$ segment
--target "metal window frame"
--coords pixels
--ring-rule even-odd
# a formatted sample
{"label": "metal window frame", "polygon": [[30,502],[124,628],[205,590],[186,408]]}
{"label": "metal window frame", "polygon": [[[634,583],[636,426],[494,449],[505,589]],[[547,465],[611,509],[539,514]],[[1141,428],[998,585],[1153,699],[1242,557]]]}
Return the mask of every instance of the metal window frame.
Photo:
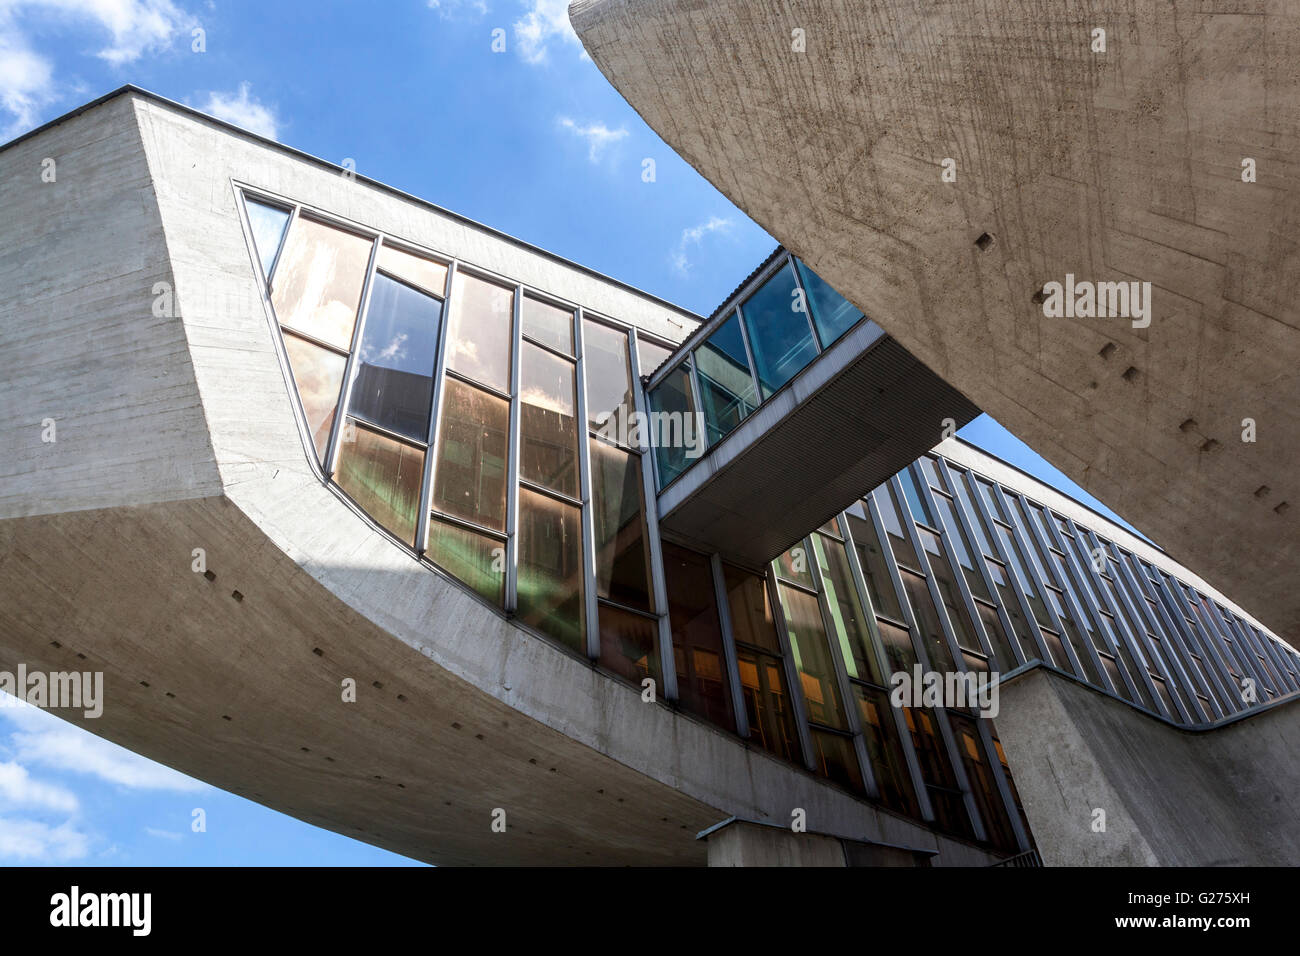
{"label": "metal window frame", "polygon": [[784,603],[781,598],[779,582],[773,568],[769,567],[763,578],[771,607],[790,693],[794,717],[805,767],[810,772],[816,773],[815,751],[808,716],[808,708],[789,632]]}
{"label": "metal window frame", "polygon": [[708,555],[714,598],[720,626],[726,671],[729,678],[734,721],[738,735],[748,740],[751,730],[740,684],[737,652],[721,555],[715,552]]}
{"label": "metal window frame", "polygon": [[453,259],[448,265],[438,337],[428,438],[429,444],[425,465],[421,496],[421,522],[417,532],[416,551],[423,556],[427,551],[432,507],[433,487],[436,476],[437,443],[440,433],[445,378],[448,371],[447,364],[448,331],[451,318],[452,289],[457,271],[458,261]]}
{"label": "metal window frame", "polygon": [[368,315],[377,255],[384,234],[380,233],[371,238],[371,248],[344,374],[342,388],[333,423],[324,466],[325,473],[332,481],[336,472],[342,433],[345,428],[351,402],[351,395],[357,372],[359,349]]}
{"label": "metal window frame", "polygon": [[[1237,709],[1231,706],[1232,696],[1219,668],[1218,649],[1206,639],[1194,617],[1189,618],[1183,601],[1179,600],[1179,588],[1171,577],[1154,565],[1150,565],[1160,581],[1149,581],[1155,594],[1167,625],[1176,630],[1188,660],[1189,668],[1207,689],[1206,693],[1217,712],[1215,719],[1228,716]],[[1198,659],[1201,666],[1195,666]]]}
{"label": "metal window frame", "polygon": [[582,516],[584,601],[586,621],[585,640],[587,657],[593,661],[598,661],[600,656],[600,639],[594,518],[595,514],[594,490],[591,459],[591,433],[586,392],[587,360],[585,346],[585,311],[580,306],[572,312],[574,349],[576,353],[577,413],[579,421],[579,465],[580,495],[583,501]]}
{"label": "metal window frame", "polygon": [[[1110,559],[1119,573],[1111,576],[1120,592],[1125,594],[1135,610],[1134,620],[1140,622],[1147,628],[1149,633],[1143,636],[1148,649],[1146,657],[1149,666],[1153,662],[1166,684],[1170,699],[1178,713],[1173,719],[1178,723],[1195,723],[1190,713],[1186,712],[1184,701],[1186,690],[1170,669],[1173,655],[1166,655],[1163,649],[1155,647],[1150,639],[1150,634],[1159,636],[1160,628],[1142,590],[1133,576],[1132,569],[1125,558],[1125,551],[1116,545],[1114,554]],[[1183,693],[1175,693],[1176,688]]]}

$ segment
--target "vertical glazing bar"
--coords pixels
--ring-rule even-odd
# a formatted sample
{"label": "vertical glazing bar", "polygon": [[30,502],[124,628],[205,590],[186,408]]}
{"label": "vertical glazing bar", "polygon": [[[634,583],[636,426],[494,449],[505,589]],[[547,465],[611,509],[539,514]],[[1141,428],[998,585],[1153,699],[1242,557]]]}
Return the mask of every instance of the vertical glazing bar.
{"label": "vertical glazing bar", "polygon": [[1232,676],[1229,660],[1231,656],[1226,645],[1216,630],[1206,625],[1201,616],[1199,608],[1193,605],[1181,581],[1169,578],[1169,589],[1176,607],[1192,624],[1199,636],[1201,644],[1210,652],[1212,668],[1224,690],[1224,702],[1235,712],[1243,710],[1245,706],[1240,689]]}
{"label": "vertical glazing bar", "polygon": [[755,408],[762,404],[764,397],[757,371],[757,367],[748,331],[739,305],[732,311],[736,317],[745,349],[750,374],[755,391]]}
{"label": "vertical glazing bar", "polygon": [[518,609],[519,513],[519,482],[521,439],[520,431],[521,409],[520,379],[521,373],[522,329],[521,317],[523,285],[515,285],[512,301],[512,323],[510,377],[510,396],[507,477],[507,511],[506,520],[507,542],[505,596],[506,613],[513,613]]}
{"label": "vertical glazing bar", "polygon": [[976,716],[975,722],[980,738],[980,744],[995,782],[1000,800],[1012,828],[1018,851],[1023,852],[1031,850],[1031,842],[1016,806],[1009,781],[1003,769],[992,740],[991,720]]}
{"label": "vertical glazing bar", "polygon": [[769,565],[764,579],[777,633],[798,734],[806,768],[811,771],[817,770],[808,718],[808,710],[798,667],[794,653],[776,575]]}
{"label": "vertical glazing bar", "polygon": [[[1186,685],[1179,682],[1171,671],[1162,647],[1156,645],[1164,642],[1151,640],[1151,635],[1158,635],[1160,629],[1142,591],[1124,557],[1124,551],[1116,546],[1114,566],[1117,571],[1115,582],[1120,591],[1127,594],[1136,612],[1134,620],[1148,628],[1147,641],[1149,662],[1154,663],[1166,683],[1169,697],[1178,713],[1173,719],[1186,723],[1196,723],[1196,715],[1186,712],[1182,699],[1186,694]],[[1180,689],[1184,690],[1182,694],[1176,693]]]}
{"label": "vertical glazing bar", "polygon": [[[1243,668],[1243,672],[1253,676],[1258,686],[1266,683],[1264,679],[1264,675],[1254,654],[1247,645],[1242,645],[1234,639],[1234,646],[1239,648],[1240,652],[1237,656]],[[1228,630],[1219,616],[1219,610],[1216,602],[1205,596],[1204,605],[1207,612],[1207,617],[1211,624],[1219,629],[1221,633],[1229,637],[1233,636]]]}
{"label": "vertical glazing bar", "polygon": [[324,471],[331,480],[336,469],[342,431],[345,427],[350,404],[351,392],[357,371],[359,344],[361,342],[370,299],[377,253],[383,238],[382,233],[373,239],[359,307],[346,364],[341,392],[327,450]]}
{"label": "vertical glazing bar", "polygon": [[1234,614],[1230,616],[1225,613],[1225,617],[1234,626],[1237,632],[1249,637],[1272,664],[1276,672],[1281,685],[1278,689],[1279,693],[1296,689],[1296,685],[1287,668],[1280,652],[1276,645],[1270,638],[1254,630],[1245,620]]}
{"label": "vertical glazing bar", "polygon": [[[637,428],[639,438],[647,529],[651,555],[651,571],[656,613],[658,617],[659,648],[665,699],[678,700],[678,690],[663,559],[662,547],[658,526],[658,502],[654,473],[655,469],[648,428]],[[646,422],[646,399],[640,376],[637,331],[635,327],[629,329],[628,348],[632,395],[639,422]]]}
{"label": "vertical glazing bar", "polygon": [[794,256],[787,251],[786,260],[790,268],[803,303],[803,311],[812,336],[812,340],[819,355],[825,350],[811,313],[810,301]]}
{"label": "vertical glazing bar", "polygon": [[428,447],[425,459],[420,501],[420,520],[417,530],[416,551],[422,555],[428,550],[428,536],[433,488],[436,472],[437,445],[440,417],[440,406],[443,392],[447,360],[448,332],[451,315],[452,288],[457,269],[457,260],[452,260],[448,265],[437,340],[432,398],[428,431]]}
{"label": "vertical glazing bar", "polygon": [[1204,723],[1213,720],[1216,715],[1206,709],[1197,690],[1199,682],[1190,658],[1186,657],[1180,638],[1162,603],[1137,556],[1127,552],[1121,552],[1128,560],[1130,573],[1139,593],[1146,602],[1152,624],[1162,636],[1162,642],[1165,646],[1189,704],[1196,712],[1197,718]]}
{"label": "vertical glazing bar", "polygon": [[[1228,710],[1225,704],[1226,688],[1220,683],[1213,656],[1209,652],[1197,626],[1189,623],[1176,594],[1180,589],[1179,583],[1153,566],[1159,580],[1149,582],[1165,625],[1174,631],[1186,657],[1189,673],[1196,678],[1213,707],[1215,719],[1227,715]],[[1201,666],[1194,666],[1198,658]]]}
{"label": "vertical glazing bar", "polygon": [[586,647],[588,658],[598,660],[600,652],[599,617],[597,597],[596,554],[594,522],[595,503],[591,468],[589,415],[585,382],[587,363],[585,355],[584,312],[579,306],[573,315],[576,362],[577,411],[579,443],[580,496],[583,503],[582,516],[584,601],[586,625]]}
{"label": "vertical glazing bar", "polygon": [[714,593],[722,634],[722,641],[726,666],[730,684],[734,715],[738,735],[744,738],[750,737],[750,730],[747,711],[745,707],[743,691],[740,684],[737,653],[735,647],[733,625],[725,582],[725,575],[720,554],[714,553],[710,555],[710,567]]}

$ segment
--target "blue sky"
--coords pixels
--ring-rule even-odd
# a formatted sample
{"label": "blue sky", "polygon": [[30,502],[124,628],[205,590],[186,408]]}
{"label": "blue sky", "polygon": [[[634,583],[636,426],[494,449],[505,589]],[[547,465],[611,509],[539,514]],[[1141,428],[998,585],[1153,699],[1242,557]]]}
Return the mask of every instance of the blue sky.
{"label": "blue sky", "polygon": [[[567,0],[390,0],[374,2],[191,2],[187,0],[0,0],[0,143],[126,83],[133,83],[334,162],[354,161],[358,172],[463,214],[698,312],[708,314],[777,243],[671,152],[600,75],[567,25]],[[134,865],[209,864],[401,865],[411,861],[308,825],[170,771],[33,708],[0,708],[0,865],[51,863]],[[1098,503],[992,421],[982,416],[962,436],[1104,511]],[[196,807],[205,811],[206,832],[194,832],[190,823]],[[646,159],[654,161],[654,182],[642,180]],[[203,52],[195,52],[195,30],[201,30]],[[493,52],[494,30],[506,48]]]}

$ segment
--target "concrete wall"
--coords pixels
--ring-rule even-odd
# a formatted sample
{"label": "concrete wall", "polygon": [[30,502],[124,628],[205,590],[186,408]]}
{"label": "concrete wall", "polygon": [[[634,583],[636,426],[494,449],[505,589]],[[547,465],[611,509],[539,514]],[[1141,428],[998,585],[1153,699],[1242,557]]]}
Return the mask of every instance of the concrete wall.
{"label": "concrete wall", "polygon": [[[1047,669],[1038,667],[1002,685],[998,729],[1041,854],[1046,865],[1162,865],[1167,866],[1300,865],[1300,763],[1295,742],[1300,736],[1300,701],[1291,700],[1214,730],[1193,733],[1181,730]],[[1097,809],[1105,811],[1105,831],[1094,829]]]}

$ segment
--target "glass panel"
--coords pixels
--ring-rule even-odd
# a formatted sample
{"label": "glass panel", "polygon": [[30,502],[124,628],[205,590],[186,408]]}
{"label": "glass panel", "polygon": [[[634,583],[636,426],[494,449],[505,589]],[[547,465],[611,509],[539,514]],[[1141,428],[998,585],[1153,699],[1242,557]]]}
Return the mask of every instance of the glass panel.
{"label": "glass panel", "polygon": [[657,646],[657,624],[654,620],[602,604],[598,610],[600,642],[600,664],[609,670],[639,685],[647,677],[655,681],[658,693],[662,693],[661,671]]}
{"label": "glass panel", "polygon": [[853,689],[861,719],[865,743],[884,805],[911,816],[919,816],[919,810],[897,729],[885,691],[854,684]]}
{"label": "glass panel", "polygon": [[992,601],[992,597],[983,578],[973,563],[969,548],[969,543],[954,508],[953,502],[946,496],[936,493],[935,498],[944,526],[948,533],[957,559],[971,592],[976,596]]}
{"label": "glass panel", "polygon": [[903,569],[902,579],[927,651],[932,669],[944,673],[956,670],[951,650],[943,633],[934,603],[931,599],[924,577]]}
{"label": "glass panel", "polygon": [[359,365],[353,387],[350,411],[370,422],[423,443],[427,441],[433,377],[441,311],[440,301],[386,276],[376,274],[359,351]]}
{"label": "glass panel", "polygon": [[597,439],[590,439],[597,595],[619,603],[647,610],[651,609],[651,590],[649,582],[649,548],[643,505],[643,486],[639,457],[612,447]]}
{"label": "glass panel", "polygon": [[1002,497],[990,483],[979,479],[975,479],[977,486],[992,514],[995,519],[1008,520],[1003,508]]}
{"label": "glass panel", "polygon": [[590,427],[598,429],[611,440],[622,444],[635,443],[634,436],[628,436],[623,425],[634,408],[628,352],[628,338],[625,333],[589,320],[583,323],[584,343],[584,376]]}
{"label": "glass panel", "polygon": [[876,489],[873,496],[896,560],[900,564],[913,569],[919,569],[919,563],[913,546],[901,519],[902,511],[898,504],[892,486],[885,484]]}
{"label": "glass panel", "polygon": [[914,746],[936,819],[936,825],[942,830],[972,838],[974,834],[934,714],[928,710],[906,708],[904,712],[912,737]]}
{"label": "glass panel", "polygon": [[810,567],[811,556],[808,550],[808,539],[803,539],[778,556],[775,562],[778,577],[798,584],[809,589],[815,589],[815,584]]}
{"label": "glass panel", "polygon": [[862,318],[864,314],[850,303],[801,261],[796,259],[800,277],[808,298],[814,322],[823,348],[827,347]]}
{"label": "glass panel", "polygon": [[969,517],[972,528],[982,553],[990,557],[996,557],[997,553],[990,543],[990,533],[983,516],[971,498],[966,483],[958,472],[955,476],[955,489],[965,514]]}
{"label": "glass panel", "polygon": [[882,685],[887,684],[880,672],[873,653],[866,617],[861,605],[848,563],[844,544],[816,533],[813,539],[820,567],[829,610],[849,676]]}
{"label": "glass panel", "polygon": [[559,307],[525,296],[521,303],[522,333],[534,340],[569,355],[574,355],[573,327],[574,311]]}
{"label": "glass panel", "polygon": [[502,392],[510,392],[510,378],[514,291],[485,281],[458,271],[453,281],[448,340],[448,366],[469,378]]}
{"label": "glass panel", "polygon": [[937,492],[948,491],[939,469],[936,460],[927,455],[919,459],[918,463],[922,470],[929,485]]}
{"label": "glass panel", "polygon": [[989,559],[987,566],[996,589],[1001,607],[1006,611],[1026,661],[1041,657],[1034,640],[1032,627],[1022,610],[1005,568],[1001,563]]}
{"label": "glass panel", "polygon": [[702,394],[700,398],[705,417],[710,445],[726,435],[754,410],[759,401],[749,366],[738,318],[734,313],[706,339],[695,351],[697,374]]}
{"label": "glass panel", "polygon": [[446,514],[465,519],[494,530],[505,531],[507,438],[509,423],[509,402],[449,377],[444,382],[433,507]]}
{"label": "glass panel", "polygon": [[739,676],[750,729],[750,740],[772,753],[796,763],[802,759],[793,709],[788,690],[784,668],[780,658],[737,646]]}
{"label": "glass panel", "polygon": [[917,521],[931,526],[935,526],[935,520],[928,506],[924,500],[911,468],[907,468],[898,473],[899,478],[913,518]]}
{"label": "glass panel", "polygon": [[642,335],[638,334],[638,361],[639,371],[642,376],[649,376],[668,360],[673,352],[669,349],[649,341]]}
{"label": "glass panel", "polygon": [[576,498],[580,494],[577,467],[577,438],[575,365],[527,341],[522,346],[520,377],[520,477]]}
{"label": "glass panel", "polygon": [[1001,850],[1014,851],[1017,845],[1009,816],[997,788],[990,765],[980,741],[974,718],[950,712],[949,718],[978,810],[983,820],[990,842]]}
{"label": "glass panel", "polygon": [[353,333],[373,241],[299,216],[288,237],[277,270],[271,299],[279,322],[346,351],[351,350]]}
{"label": "glass panel", "polygon": [[283,339],[294,381],[305,415],[319,462],[324,463],[346,366],[346,358],[290,334],[285,333]]}
{"label": "glass panel", "polygon": [[253,236],[255,248],[262,266],[264,276],[270,280],[276,256],[286,226],[290,218],[290,211],[261,203],[251,199],[245,199],[245,205]]}
{"label": "glass panel", "polygon": [[977,609],[992,644],[996,659],[996,664],[999,671],[1008,672],[1018,665],[1012,645],[1007,636],[995,608],[976,602]]}
{"label": "glass panel", "polygon": [[844,788],[860,795],[865,795],[865,786],[863,782],[860,768],[851,738],[840,734],[813,728],[811,733],[815,754],[816,772]]}
{"label": "glass panel", "polygon": [[891,674],[906,673],[910,675],[917,660],[908,630],[878,619],[877,626],[881,636]]}
{"label": "glass panel", "polygon": [[419,499],[424,467],[424,452],[368,429],[349,418],[341,437],[338,467],[335,478],[340,488],[349,494],[366,513],[409,545],[414,546],[419,510]]}
{"label": "glass panel", "polygon": [[702,555],[665,543],[663,557],[669,604],[669,614],[678,682],[679,702],[684,709],[729,730],[736,730],[709,559]]}
{"label": "glass panel", "polygon": [[428,557],[443,569],[465,583],[482,596],[497,606],[502,606],[504,592],[505,542],[434,518],[429,523]]}
{"label": "glass panel", "polygon": [[871,602],[877,613],[902,621],[903,615],[874,527],[860,504],[856,513],[852,507],[848,515],[848,523],[867,584]]}
{"label": "glass panel", "polygon": [[1032,578],[1027,574],[1020,549],[1010,529],[1002,525],[996,525],[997,531],[1005,552],[1024,587],[1030,608],[1039,624],[1045,627],[1052,626],[1051,618]]}
{"label": "glass panel", "polygon": [[799,673],[809,719],[827,726],[843,729],[847,727],[818,602],[815,597],[781,584],[779,590],[785,613],[795,665]]}
{"label": "glass panel", "polygon": [[966,609],[941,540],[937,535],[925,529],[918,529],[923,548],[926,550],[934,579],[942,598],[959,647],[984,653]]}
{"label": "glass panel", "polygon": [[764,397],[769,397],[803,369],[818,353],[806,315],[796,310],[798,303],[793,272],[788,263],[783,266],[741,306]]}
{"label": "glass panel", "polygon": [[780,656],[781,650],[769,599],[766,579],[725,563],[723,567],[734,639]]}
{"label": "glass panel", "polygon": [[441,300],[445,293],[448,268],[445,264],[414,255],[388,245],[381,245],[376,262],[377,268],[396,278],[436,296]]}
{"label": "glass panel", "polygon": [[585,652],[581,515],[580,509],[521,486],[519,495],[518,616],[521,621],[580,652]]}
{"label": "glass panel", "polygon": [[650,408],[659,424],[650,438],[656,449],[655,455],[661,487],[666,486],[699,457],[703,449],[704,436],[697,433],[696,410],[690,384],[690,375],[685,366],[679,366],[668,374],[648,395]]}

